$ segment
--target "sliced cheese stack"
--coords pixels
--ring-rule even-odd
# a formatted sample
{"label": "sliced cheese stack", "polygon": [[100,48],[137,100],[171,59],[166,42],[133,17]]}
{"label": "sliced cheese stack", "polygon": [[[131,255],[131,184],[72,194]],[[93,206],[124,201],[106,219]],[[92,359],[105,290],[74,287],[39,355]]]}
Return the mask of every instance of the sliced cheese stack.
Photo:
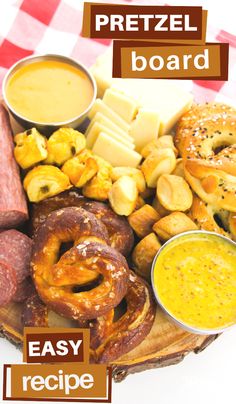
{"label": "sliced cheese stack", "polygon": [[103,158],[114,166],[122,166],[137,167],[141,161],[142,156],[134,150],[135,148],[135,142],[133,137],[129,135],[130,129],[130,123],[132,122],[138,111],[138,104],[133,98],[125,95],[116,90],[112,90],[108,89],[104,95],[103,100],[97,99],[89,114],[91,121],[85,133],[86,137],[87,147],[93,151],[97,155]]}

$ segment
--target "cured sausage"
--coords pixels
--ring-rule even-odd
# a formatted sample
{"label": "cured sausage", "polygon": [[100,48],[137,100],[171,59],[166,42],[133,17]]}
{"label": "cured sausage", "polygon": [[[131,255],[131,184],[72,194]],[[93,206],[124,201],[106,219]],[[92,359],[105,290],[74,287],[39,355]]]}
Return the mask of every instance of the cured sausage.
{"label": "cured sausage", "polygon": [[[7,230],[0,233],[0,261],[4,262],[14,270],[16,278],[17,284],[21,283],[26,277],[30,275],[30,263],[32,250],[32,246],[33,242],[29,237],[22,233],[17,230],[11,229],[12,230]],[[1,288],[1,282],[0,285]]]}
{"label": "cured sausage", "polygon": [[34,294],[36,293],[35,290],[35,288],[32,280],[31,277],[26,277],[21,283],[17,284],[16,292],[13,297],[12,300],[15,302],[19,303],[24,301]]}
{"label": "cured sausage", "polygon": [[28,219],[28,213],[26,199],[20,178],[19,169],[15,160],[13,152],[14,146],[8,113],[0,103],[0,228],[11,228],[16,226]]}
{"label": "cured sausage", "polygon": [[16,280],[16,276],[14,271],[12,267],[10,266],[5,262],[0,261],[0,307],[6,305],[10,302],[16,291],[16,284],[17,286]]}

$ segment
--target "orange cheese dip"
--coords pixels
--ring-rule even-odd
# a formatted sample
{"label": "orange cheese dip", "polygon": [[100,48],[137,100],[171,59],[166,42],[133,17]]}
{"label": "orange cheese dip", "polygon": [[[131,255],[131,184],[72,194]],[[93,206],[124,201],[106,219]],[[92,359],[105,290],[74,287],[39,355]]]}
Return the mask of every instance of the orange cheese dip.
{"label": "orange cheese dip", "polygon": [[10,77],[6,87],[6,96],[8,101],[11,106],[18,114],[27,119],[41,123],[56,123],[63,122],[75,118],[87,109],[93,98],[93,86],[86,74],[82,70],[64,62],[52,60],[46,61],[38,61],[24,66],[20,68]]}
{"label": "orange cheese dip", "polygon": [[216,236],[203,233],[196,233],[181,236],[172,241],[162,250],[157,258],[154,268],[153,278],[154,284],[159,300],[167,311],[176,319],[188,326],[202,330],[213,330],[227,327],[236,323],[236,245]]}

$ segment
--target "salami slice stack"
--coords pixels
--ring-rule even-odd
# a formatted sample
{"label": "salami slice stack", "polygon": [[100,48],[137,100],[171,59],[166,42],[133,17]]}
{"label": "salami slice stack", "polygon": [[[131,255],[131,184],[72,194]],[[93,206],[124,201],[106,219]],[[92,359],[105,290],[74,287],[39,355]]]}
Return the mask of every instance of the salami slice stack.
{"label": "salami slice stack", "polygon": [[28,219],[28,213],[26,199],[21,181],[18,167],[13,155],[14,146],[8,113],[0,103],[0,228],[13,228]]}
{"label": "salami slice stack", "polygon": [[0,233],[0,306],[6,305],[8,303],[13,300],[19,302],[24,300],[32,293],[33,289],[32,282],[30,276],[30,263],[32,251],[32,240],[27,236],[17,230],[11,229],[12,230],[7,230]]}

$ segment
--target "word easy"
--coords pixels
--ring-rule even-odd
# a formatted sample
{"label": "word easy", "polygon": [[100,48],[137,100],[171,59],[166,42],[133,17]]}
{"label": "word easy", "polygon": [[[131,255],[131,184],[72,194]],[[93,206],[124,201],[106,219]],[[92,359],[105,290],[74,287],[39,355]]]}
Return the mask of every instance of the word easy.
{"label": "word easy", "polygon": [[74,355],[78,355],[79,349],[82,343],[82,340],[76,340],[78,341],[70,340],[61,340],[57,341],[55,347],[50,340],[46,341],[44,341],[43,345],[38,341],[29,341],[28,344],[28,348],[29,356],[34,357],[39,356],[37,357],[45,356],[49,354],[52,356],[60,355],[58,356],[64,356],[68,355],[69,351],[72,349],[73,356]]}

